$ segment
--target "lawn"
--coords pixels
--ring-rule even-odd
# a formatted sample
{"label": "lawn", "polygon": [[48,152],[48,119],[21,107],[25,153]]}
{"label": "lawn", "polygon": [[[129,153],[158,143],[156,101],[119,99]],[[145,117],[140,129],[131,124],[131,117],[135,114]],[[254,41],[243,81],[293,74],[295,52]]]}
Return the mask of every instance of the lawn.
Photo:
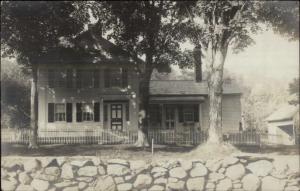
{"label": "lawn", "polygon": [[[95,145],[97,144],[89,145],[54,145],[56,144],[48,145],[42,145],[37,149],[33,150],[27,148],[27,145],[15,144],[1,144],[1,155],[4,156],[98,156],[103,159],[110,158],[115,158],[132,159],[136,160],[140,159],[145,160],[153,158],[186,158],[190,151],[191,151],[196,147],[192,146],[160,145],[155,145],[154,150],[154,154],[152,157],[151,148],[137,148],[132,145]],[[299,155],[299,148],[296,146],[274,147],[266,146],[261,148],[248,146],[242,146],[237,148],[243,153],[255,154],[278,155]]]}

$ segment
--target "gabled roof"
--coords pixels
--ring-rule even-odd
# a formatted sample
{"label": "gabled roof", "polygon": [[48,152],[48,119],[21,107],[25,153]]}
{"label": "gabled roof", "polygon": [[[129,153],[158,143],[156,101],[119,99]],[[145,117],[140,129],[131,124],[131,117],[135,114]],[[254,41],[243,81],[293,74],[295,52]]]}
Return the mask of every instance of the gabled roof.
{"label": "gabled roof", "polygon": [[299,106],[292,105],[288,104],[285,104],[280,107],[268,117],[265,119],[270,122],[274,121],[278,121],[291,120],[299,110]]}
{"label": "gabled roof", "polygon": [[39,58],[40,62],[45,64],[54,63],[65,63],[76,64],[76,63],[83,64],[81,63],[89,64],[93,63],[116,64],[143,63],[145,62],[138,58],[133,57],[127,52],[118,46],[109,41],[105,39],[100,35],[96,34],[93,29],[88,30],[84,32],[79,35],[74,39],[68,45],[55,48],[49,51],[43,55]]}
{"label": "gabled roof", "polygon": [[[208,90],[207,81],[204,81],[200,83],[198,83],[192,80],[152,80],[150,83],[150,95],[206,95],[208,94]],[[225,84],[227,83],[223,84],[223,94],[241,94],[241,91],[237,85],[231,84]]]}

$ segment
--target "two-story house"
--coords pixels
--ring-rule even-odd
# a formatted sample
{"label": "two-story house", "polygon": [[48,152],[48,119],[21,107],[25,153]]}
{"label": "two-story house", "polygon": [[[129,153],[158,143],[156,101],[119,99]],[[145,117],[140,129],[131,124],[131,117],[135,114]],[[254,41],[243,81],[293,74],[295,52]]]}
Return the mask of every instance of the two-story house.
{"label": "two-story house", "polygon": [[[46,130],[65,131],[73,131],[77,128],[96,129],[106,129],[122,131],[137,131],[138,127],[138,101],[139,93],[138,89],[139,81],[138,67],[142,66],[143,61],[132,57],[126,52],[107,40],[98,35],[92,29],[83,33],[77,37],[75,45],[66,43],[64,48],[59,48],[48,53],[41,59],[38,71],[38,115],[39,135],[43,136],[42,132]],[[199,130],[205,130],[208,125],[208,93],[207,82],[204,80],[191,81],[171,80],[165,81],[153,80],[150,84],[150,100],[149,119],[150,129],[160,129],[176,131],[180,132],[191,128]],[[223,132],[238,131],[241,116],[240,91],[237,87],[231,84],[224,84],[222,116],[223,122]]]}

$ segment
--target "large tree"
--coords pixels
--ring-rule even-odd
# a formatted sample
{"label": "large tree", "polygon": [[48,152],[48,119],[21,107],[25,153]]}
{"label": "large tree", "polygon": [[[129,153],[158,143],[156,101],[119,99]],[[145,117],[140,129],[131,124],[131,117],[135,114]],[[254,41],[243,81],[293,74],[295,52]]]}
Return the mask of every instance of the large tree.
{"label": "large tree", "polygon": [[184,16],[181,22],[187,27],[184,31],[195,46],[200,55],[202,55],[202,61],[206,67],[208,74],[209,109],[209,135],[208,142],[218,144],[222,141],[222,121],[221,114],[222,94],[223,72],[228,49],[231,48],[236,52],[240,51],[253,43],[252,34],[257,32],[263,24],[267,24],[268,27],[292,40],[298,39],[299,35],[299,2],[251,1],[197,1],[194,6],[187,6],[183,8],[182,12]]}
{"label": "large tree", "polygon": [[82,15],[86,15],[90,12],[96,20],[102,24],[104,33],[108,31],[108,38],[113,39],[116,44],[126,50],[135,58],[144,58],[145,62],[137,63],[136,70],[140,77],[138,102],[139,108],[139,126],[138,139],[135,146],[147,146],[148,144],[146,136],[147,130],[149,95],[149,86],[152,73],[154,69],[161,71],[170,71],[170,64],[175,64],[184,61],[185,57],[180,51],[180,41],[184,40],[183,36],[178,31],[180,26],[176,16],[177,12],[177,3],[168,1],[108,1],[106,2],[79,2],[77,7],[80,7],[81,13],[77,13],[83,20],[89,16],[82,17]]}
{"label": "large tree", "polygon": [[19,1],[15,2],[5,1],[1,3],[1,56],[5,57],[8,56],[17,58],[17,61],[31,72],[31,103],[30,122],[32,130],[29,147],[32,148],[37,148],[37,135],[38,123],[37,119],[38,107],[37,74],[38,68],[40,57],[47,52],[60,46],[61,37],[70,38],[80,32],[83,28],[82,24],[75,20],[71,15],[75,9],[71,2],[55,2],[39,1],[35,2],[25,1]]}

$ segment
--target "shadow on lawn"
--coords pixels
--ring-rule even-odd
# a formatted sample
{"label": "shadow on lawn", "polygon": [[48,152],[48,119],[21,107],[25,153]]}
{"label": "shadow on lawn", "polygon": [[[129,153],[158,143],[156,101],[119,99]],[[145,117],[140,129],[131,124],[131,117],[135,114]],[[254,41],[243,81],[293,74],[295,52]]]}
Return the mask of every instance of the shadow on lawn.
{"label": "shadow on lawn", "polygon": [[[63,156],[90,156],[113,157],[120,157],[131,158],[140,157],[142,158],[151,155],[151,148],[137,148],[132,145],[96,145],[98,144],[84,145],[77,144],[71,145],[61,145],[57,144],[47,145],[42,145],[37,149],[28,149],[28,145],[14,144],[1,144],[1,155],[4,156]],[[299,147],[296,145],[292,146],[265,146],[261,147],[255,146],[238,146],[237,148],[243,152],[250,153],[263,153],[261,154],[275,153],[279,155],[295,155],[299,154]],[[155,145],[154,149],[154,153],[159,153],[159,155],[166,156],[178,153],[187,153],[197,147],[195,146],[189,146],[167,145]]]}

